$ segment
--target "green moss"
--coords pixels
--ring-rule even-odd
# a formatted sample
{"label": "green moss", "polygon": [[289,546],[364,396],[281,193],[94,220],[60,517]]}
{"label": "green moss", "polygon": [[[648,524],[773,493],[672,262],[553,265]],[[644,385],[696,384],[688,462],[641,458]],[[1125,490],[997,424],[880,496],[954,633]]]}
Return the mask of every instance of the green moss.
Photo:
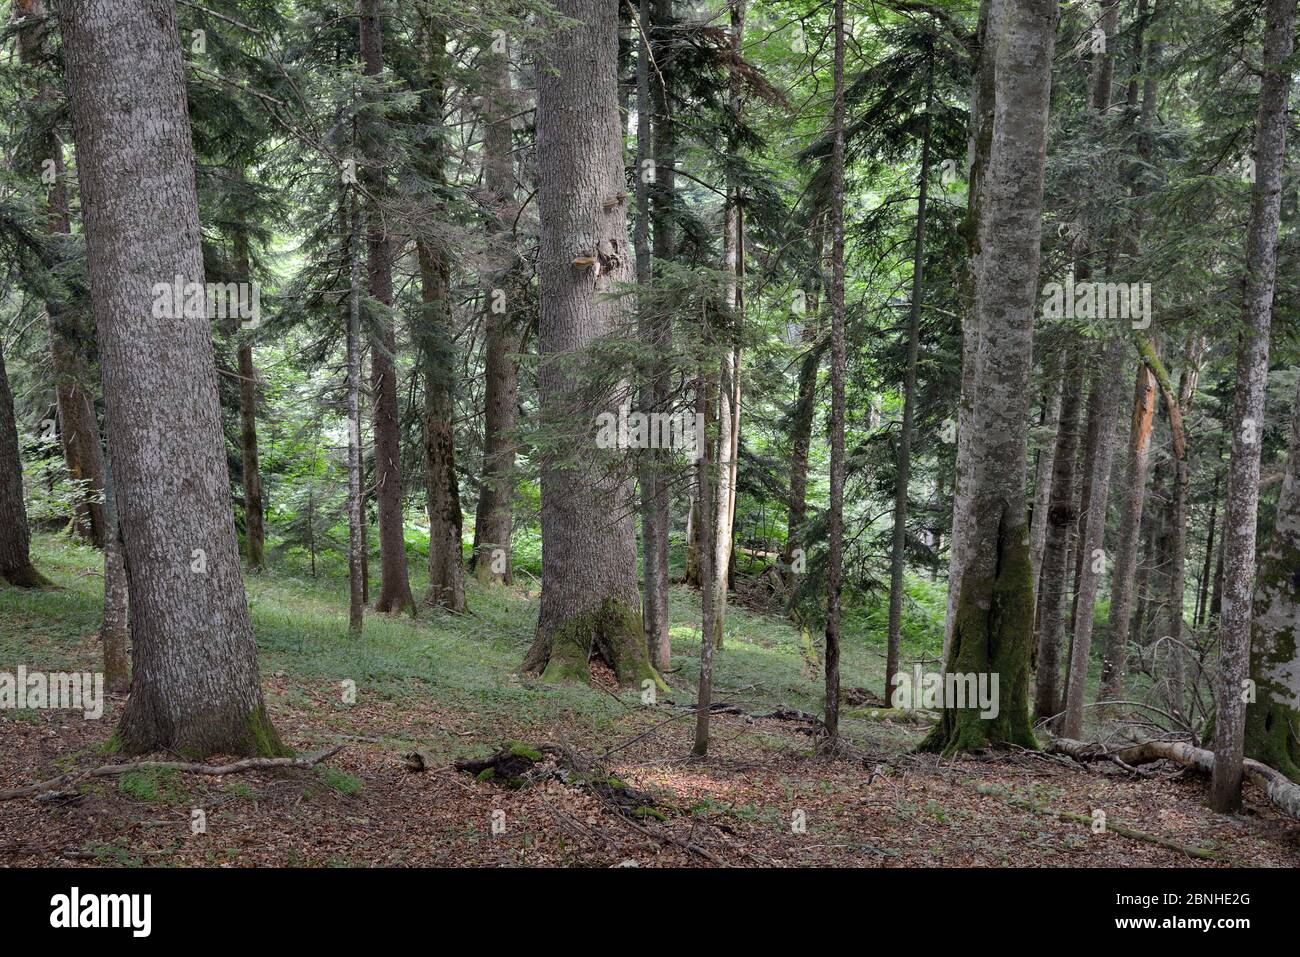
{"label": "green moss", "polygon": [[621,685],[639,686],[646,679],[652,680],[660,690],[669,691],[668,687],[650,663],[644,635],[643,622],[639,608],[616,597],[609,597],[597,608],[581,614],[570,620],[556,632],[552,640],[549,659],[541,677],[544,682],[590,681],[589,662],[593,656],[600,656],[614,671]]}
{"label": "green moss", "polygon": [[639,806],[631,812],[633,816],[641,818],[653,818],[659,821],[663,822],[667,820],[667,815],[663,812],[655,808],[647,806]]}
{"label": "green moss", "polygon": [[488,767],[479,772],[476,776],[476,780],[482,782],[489,781],[495,777],[495,767]]}
{"label": "green moss", "polygon": [[292,751],[284,745],[274,727],[264,707],[259,707],[250,713],[248,721],[248,753],[263,757],[286,757],[292,755]]}
{"label": "green moss", "polygon": [[512,755],[519,757],[526,758],[533,761],[538,761],[542,760],[542,753],[538,750],[520,742],[516,741],[508,742],[506,750]]}

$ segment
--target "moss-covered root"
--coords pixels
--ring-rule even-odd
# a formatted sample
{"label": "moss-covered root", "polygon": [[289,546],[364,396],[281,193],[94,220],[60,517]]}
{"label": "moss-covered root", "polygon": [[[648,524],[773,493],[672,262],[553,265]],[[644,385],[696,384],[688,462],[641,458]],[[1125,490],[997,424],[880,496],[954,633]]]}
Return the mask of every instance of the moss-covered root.
{"label": "moss-covered root", "polygon": [[950,755],[963,751],[1010,746],[1037,748],[1029,716],[1028,674],[1034,615],[1034,600],[1029,549],[1022,527],[1009,528],[1004,515],[995,540],[986,545],[997,549],[997,563],[992,577],[980,574],[977,562],[971,562],[961,580],[948,671],[960,674],[998,674],[999,707],[996,717],[982,717],[979,708],[945,708],[940,721],[919,745],[920,750]]}
{"label": "moss-covered root", "polygon": [[295,753],[282,742],[264,706],[260,704],[240,721],[212,719],[201,723],[197,721],[184,728],[164,731],[153,711],[127,709],[106,747],[113,753],[136,755],[163,750],[176,752],[195,762],[217,753],[253,757],[290,757]]}
{"label": "moss-covered root", "polygon": [[541,676],[545,682],[581,681],[585,683],[590,681],[589,662],[592,657],[600,657],[614,671],[620,684],[638,686],[648,678],[661,690],[668,691],[667,686],[650,662],[641,614],[635,605],[616,598],[608,598],[601,606],[572,618],[556,631],[550,643],[549,656]]}

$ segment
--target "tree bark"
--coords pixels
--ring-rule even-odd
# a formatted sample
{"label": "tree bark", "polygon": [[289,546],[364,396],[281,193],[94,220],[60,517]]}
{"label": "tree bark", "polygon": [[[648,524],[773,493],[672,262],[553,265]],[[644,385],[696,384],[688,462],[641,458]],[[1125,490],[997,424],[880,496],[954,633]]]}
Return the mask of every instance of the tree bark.
{"label": "tree bark", "polygon": [[588,679],[590,657],[602,657],[623,683],[659,679],[648,658],[636,572],[635,493],[625,455],[608,464],[593,455],[595,418],[610,395],[622,397],[627,387],[617,382],[598,399],[590,380],[605,379],[590,363],[590,347],[624,320],[624,300],[609,295],[630,277],[632,262],[627,230],[622,132],[619,119],[617,79],[617,6],[600,0],[563,0],[556,6],[562,17],[576,22],[554,30],[540,52],[538,107],[540,347],[539,394],[543,426],[557,433],[557,446],[541,461],[542,589],[537,633],[524,663],[525,671],[541,671],[544,680]]}
{"label": "tree bark", "polygon": [[346,331],[346,393],[348,494],[347,499],[348,524],[349,636],[354,639],[362,637],[364,625],[364,609],[367,603],[366,558],[368,547],[364,508],[363,460],[360,399],[362,373],[360,330],[360,213],[355,184],[346,193],[340,208],[350,282]]}
{"label": "tree bark", "polygon": [[1257,113],[1254,151],[1255,175],[1248,229],[1241,330],[1237,356],[1233,438],[1224,526],[1225,564],[1224,594],[1220,636],[1220,678],[1216,694],[1215,761],[1210,803],[1217,811],[1230,811],[1240,807],[1245,715],[1243,685],[1249,665],[1252,592],[1255,578],[1255,553],[1260,461],[1272,307],[1274,294],[1290,71],[1284,64],[1292,53],[1296,10],[1296,0],[1267,0],[1262,77]]}
{"label": "tree bark", "polygon": [[1281,771],[1293,781],[1300,781],[1300,654],[1300,388],[1293,406],[1288,455],[1271,538],[1259,566],[1253,602],[1253,628],[1251,652],[1251,676],[1255,684],[1255,699],[1246,705],[1245,753]]}
{"label": "tree bark", "polygon": [[[245,543],[249,567],[254,570],[264,570],[266,566],[265,553],[264,506],[256,424],[257,376],[251,343],[241,342],[237,349],[239,378],[241,442],[245,525]],[[235,264],[239,281],[249,283],[253,281],[251,270],[248,236],[242,224],[235,234]],[[235,324],[238,334],[238,319]]]}
{"label": "tree bark", "polygon": [[998,37],[997,45],[986,45],[981,55],[995,58],[992,68],[993,117],[987,132],[986,158],[973,208],[978,255],[974,279],[974,323],[978,340],[972,395],[979,396],[964,424],[970,467],[968,528],[953,531],[968,542],[969,558],[960,576],[947,671],[975,675],[995,673],[1000,677],[998,715],[982,719],[979,708],[945,706],[941,721],[921,747],[946,753],[998,745],[1036,746],[1028,717],[1028,676],[1034,609],[1025,498],[1033,328],[1038,296],[1042,194],[1052,55],[1057,12],[1055,0],[1008,0],[1001,11],[994,2],[987,36]]}
{"label": "tree bark", "polygon": [[59,8],[76,142],[92,300],[95,313],[129,587],[135,677],[115,739],[127,754],[169,749],[193,756],[217,753],[274,755],[286,751],[269,720],[259,685],[257,654],[241,577],[208,321],[204,309],[160,320],[151,314],[155,284],[204,283],[190,125],[174,1],[164,0],[64,0]]}

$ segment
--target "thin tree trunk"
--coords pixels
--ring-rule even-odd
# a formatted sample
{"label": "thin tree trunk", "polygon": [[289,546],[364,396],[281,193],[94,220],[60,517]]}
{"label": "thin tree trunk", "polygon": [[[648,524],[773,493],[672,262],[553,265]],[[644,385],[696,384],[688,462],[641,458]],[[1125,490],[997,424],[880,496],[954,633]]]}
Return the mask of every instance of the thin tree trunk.
{"label": "thin tree trunk", "polygon": [[[699,688],[697,696],[695,738],[692,754],[702,757],[707,755],[710,730],[710,713],[712,701],[712,662],[714,646],[714,615],[716,611],[713,590],[716,586],[716,577],[713,573],[714,537],[715,527],[712,514],[715,491],[712,475],[713,467],[709,441],[700,443],[701,454],[696,464],[696,479],[702,492],[699,497],[701,533],[700,566],[701,596],[701,631]],[[697,380],[697,414],[704,414],[715,404],[714,385],[707,376]],[[709,337],[707,328],[703,334],[707,345]]]}
{"label": "thin tree trunk", "polygon": [[129,592],[112,473],[111,456],[103,454],[104,502],[106,533],[104,552],[104,598],[100,637],[102,648],[106,689],[112,694],[126,694],[130,689],[129,635]]}
{"label": "thin tree trunk", "polygon": [[[381,130],[366,128],[363,133],[363,147],[369,167],[363,180],[372,199],[367,208],[368,286],[370,295],[385,313],[378,318],[371,343],[371,381],[376,493],[380,547],[381,583],[375,607],[378,612],[414,611],[415,605],[409,582],[404,534],[403,486],[395,361],[396,345],[395,332],[390,313],[394,303],[392,272],[392,242],[379,199],[386,194],[386,159],[383,153]],[[360,44],[365,76],[378,77],[383,74],[382,27],[379,14],[380,0],[359,0]],[[374,118],[368,118],[367,127],[375,125]]]}
{"label": "thin tree trunk", "polygon": [[1216,456],[1214,479],[1210,500],[1210,510],[1207,522],[1207,536],[1198,588],[1198,597],[1194,621],[1196,629],[1202,627],[1207,619],[1209,608],[1209,591],[1213,570],[1216,545],[1216,525],[1222,473]]}
{"label": "thin tree trunk", "polygon": [[354,639],[362,637],[366,596],[366,570],[367,534],[364,511],[363,462],[360,398],[362,372],[360,332],[360,214],[356,190],[354,186],[345,195],[344,203],[341,207],[350,280],[348,311],[346,326],[346,383],[348,510],[349,634]]}
{"label": "thin tree trunk", "polygon": [[512,313],[522,292],[518,287],[518,255],[512,229],[518,214],[513,172],[511,117],[513,97],[507,52],[489,49],[483,69],[489,88],[484,137],[484,177],[489,203],[497,218],[491,239],[496,260],[485,318],[483,474],[475,518],[473,558],[475,576],[482,582],[510,584],[513,580],[512,541],[516,443],[517,375],[514,357],[521,348]]}
{"label": "thin tree trunk", "polygon": [[[251,344],[242,341],[238,347],[241,442],[245,524],[245,542],[249,567],[258,571],[265,569],[264,501],[260,471],[256,422],[257,376]],[[235,265],[240,282],[252,283],[248,235],[242,225],[235,234]]]}
{"label": "thin tree trunk", "polygon": [[839,715],[841,596],[843,565],[843,500],[845,476],[845,369],[846,365],[844,232],[845,94],[844,60],[845,56],[845,23],[844,0],[834,0],[833,26],[834,32],[831,183],[831,285],[829,293],[832,320],[830,446],[830,486],[828,548],[828,581],[825,662],[825,728],[830,749],[838,746],[838,719]]}
{"label": "thin tree trunk", "polygon": [[1046,371],[1049,378],[1043,409],[1042,424],[1053,429],[1053,437],[1040,451],[1036,462],[1035,493],[1031,523],[1031,557],[1035,595],[1037,596],[1044,553],[1046,546],[1048,519],[1056,457],[1056,435],[1060,427],[1063,386],[1061,372],[1062,356],[1056,353],[1048,363]]}
{"label": "thin tree trunk", "polygon": [[1232,450],[1224,524],[1225,562],[1224,600],[1220,634],[1220,678],[1216,696],[1215,763],[1211,787],[1211,806],[1224,813],[1240,806],[1245,715],[1243,688],[1249,664],[1260,460],[1272,308],[1274,295],[1290,72],[1284,65],[1292,53],[1296,12],[1296,0],[1267,0],[1262,79],[1257,115],[1254,151],[1255,177],[1247,239],[1242,325],[1237,358]]}
{"label": "thin tree trunk", "polygon": [[156,285],[165,287],[176,278],[202,286],[204,277],[185,78],[173,0],[64,0],[59,8],[76,141],[92,301],[96,317],[115,481],[128,574],[135,673],[116,739],[127,754],[169,749],[198,757],[214,753],[274,755],[285,751],[268,717],[259,684],[257,652],[242,581],[208,320],[202,310],[162,319],[152,316]]}
{"label": "thin tree trunk", "polygon": [[1096,595],[1105,566],[1104,542],[1111,475],[1115,449],[1116,415],[1118,408],[1118,392],[1112,384],[1121,379],[1128,342],[1124,336],[1114,335],[1108,345],[1102,373],[1096,384],[1103,392],[1098,398],[1099,420],[1096,457],[1093,464],[1089,507],[1079,553],[1083,559],[1072,632],[1073,636],[1062,733],[1067,737],[1079,737],[1082,731],[1084,698],[1087,689]]}
{"label": "thin tree trunk", "polygon": [[919,331],[923,289],[924,241],[932,127],[932,86],[933,54],[928,50],[924,130],[922,137],[916,223],[913,252],[911,297],[907,339],[907,356],[903,387],[904,403],[898,458],[898,471],[894,507],[891,552],[891,581],[888,620],[887,654],[884,681],[885,699],[889,699],[899,660],[904,592],[906,528],[913,424],[919,344]]}

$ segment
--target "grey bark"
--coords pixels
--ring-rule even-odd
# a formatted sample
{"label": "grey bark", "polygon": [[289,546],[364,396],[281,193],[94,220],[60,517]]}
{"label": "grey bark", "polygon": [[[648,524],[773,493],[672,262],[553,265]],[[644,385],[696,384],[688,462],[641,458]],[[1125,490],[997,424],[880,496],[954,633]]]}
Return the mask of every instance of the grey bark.
{"label": "grey bark", "polygon": [[1263,76],[1257,111],[1254,151],[1255,175],[1248,229],[1241,328],[1236,366],[1232,448],[1224,524],[1225,568],[1220,636],[1220,673],[1216,696],[1215,763],[1211,787],[1211,804],[1217,811],[1230,811],[1240,806],[1245,710],[1242,691],[1249,664],[1260,459],[1271,320],[1275,283],[1288,100],[1291,83],[1290,71],[1284,64],[1292,53],[1296,12],[1296,0],[1267,0],[1263,54]]}
{"label": "grey bark", "polygon": [[134,662],[132,691],[118,729],[118,740],[127,754],[169,749],[196,756],[217,753],[269,755],[285,751],[269,720],[259,685],[257,653],[242,582],[207,316],[202,312],[161,319],[151,315],[155,284],[204,281],[186,88],[173,0],[64,0],[59,9],[76,141],[92,301],[97,325],[108,425],[129,583]]}

